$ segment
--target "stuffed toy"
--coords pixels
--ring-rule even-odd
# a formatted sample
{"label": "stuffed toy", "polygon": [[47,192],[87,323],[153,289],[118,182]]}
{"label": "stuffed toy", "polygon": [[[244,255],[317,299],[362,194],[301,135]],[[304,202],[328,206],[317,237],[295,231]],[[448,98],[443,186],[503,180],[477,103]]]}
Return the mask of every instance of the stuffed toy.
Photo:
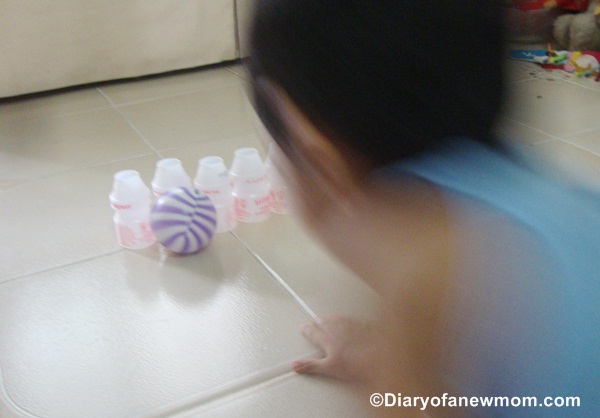
{"label": "stuffed toy", "polygon": [[590,2],[586,12],[575,14],[564,14],[556,19],[553,26],[553,33],[556,40],[562,48],[572,51],[582,51],[586,50],[593,51],[600,51],[600,0],[595,0]]}

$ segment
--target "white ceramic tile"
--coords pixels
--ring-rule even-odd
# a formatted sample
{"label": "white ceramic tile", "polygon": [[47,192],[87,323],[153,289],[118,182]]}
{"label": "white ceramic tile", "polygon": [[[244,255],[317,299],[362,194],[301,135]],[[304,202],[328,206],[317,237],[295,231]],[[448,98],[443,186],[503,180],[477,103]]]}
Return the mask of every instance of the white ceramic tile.
{"label": "white ceramic tile", "polygon": [[600,91],[600,80],[596,80],[596,77],[578,77],[573,75],[569,78],[569,82],[570,82],[579,86],[598,91]]}
{"label": "white ceramic tile", "polygon": [[170,405],[180,405],[191,399],[201,403],[204,396],[210,397],[216,391],[224,391],[241,381],[258,382],[262,371],[269,375],[275,366],[284,373],[294,359],[315,351],[302,339],[297,327],[308,320],[307,316],[272,278],[239,244],[232,235],[218,235],[204,252],[186,257],[162,256],[155,248],[140,252],[125,251],[2,284],[0,288],[0,367],[2,371],[4,390],[12,403],[32,416],[51,418],[80,417],[122,417],[145,416],[159,409],[168,417]]}
{"label": "white ceramic tile", "polygon": [[167,150],[195,144],[202,142],[208,142],[242,135],[253,132],[252,121],[253,111],[243,86],[238,85],[188,94],[164,99],[145,102],[118,108],[127,118],[157,150]]}
{"label": "white ceramic tile", "polygon": [[118,105],[191,93],[196,91],[207,90],[241,84],[242,80],[229,70],[230,66],[235,68],[236,64],[205,67],[173,73],[131,80],[119,81],[103,84],[98,87],[112,102]]}
{"label": "white ceramic tile", "polygon": [[84,87],[82,88],[68,89],[55,92],[24,96],[8,99],[4,99],[0,100],[0,126],[6,123],[16,120],[28,120],[52,117],[110,107],[109,102],[93,87]]}
{"label": "white ceramic tile", "polygon": [[554,136],[560,137],[588,130],[598,126],[597,108],[600,101],[600,92],[561,81],[551,81],[533,80],[511,85],[510,92],[509,106],[506,114],[508,118]]}
{"label": "white ceramic tile", "polygon": [[0,282],[23,275],[59,266],[113,251],[118,249],[112,222],[113,212],[109,205],[108,196],[111,190],[113,173],[125,169],[134,169],[140,172],[148,185],[151,180],[157,156],[150,156],[63,174],[43,180],[18,185],[0,192],[0,229],[2,237],[11,244],[4,245],[0,251]]}
{"label": "white ceramic tile", "polygon": [[268,220],[261,223],[251,224],[240,223],[234,233],[254,252],[276,271],[279,275],[304,302],[320,317],[343,314],[366,319],[374,316],[378,301],[375,292],[360,279],[336,260],[306,232],[293,215],[273,215]]}
{"label": "white ceramic tile", "polygon": [[287,374],[264,384],[257,386],[251,390],[239,393],[207,405],[172,416],[175,418],[236,418],[240,417],[249,418],[282,417],[323,418],[335,418],[366,417],[376,409],[369,407],[368,394],[360,393],[346,385],[332,380]]}
{"label": "white ceramic tile", "polygon": [[556,139],[555,137],[528,126],[503,117],[501,117],[498,124],[496,133],[501,137],[507,140],[512,141],[517,144],[526,145],[531,145]]}
{"label": "white ceramic tile", "polygon": [[6,182],[40,178],[71,170],[154,153],[151,147],[140,138],[120,114],[113,109],[103,109],[77,114],[32,120],[17,120],[0,124],[0,179]]}
{"label": "white ceramic tile", "polygon": [[597,155],[600,157],[600,118],[598,128],[586,132],[563,138],[566,142],[571,143],[581,148]]}

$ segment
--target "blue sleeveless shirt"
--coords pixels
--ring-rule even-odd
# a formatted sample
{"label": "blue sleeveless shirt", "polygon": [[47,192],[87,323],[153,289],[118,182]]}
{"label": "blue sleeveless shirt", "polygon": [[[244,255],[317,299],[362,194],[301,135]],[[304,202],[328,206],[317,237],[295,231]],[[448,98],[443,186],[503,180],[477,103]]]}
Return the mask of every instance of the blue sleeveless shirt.
{"label": "blue sleeveless shirt", "polygon": [[[472,276],[468,281],[458,283],[460,306],[474,306],[473,312],[448,313],[450,324],[461,324],[443,348],[447,370],[445,382],[452,396],[505,397],[515,406],[507,406],[500,400],[496,407],[468,408],[474,415],[515,417],[558,416],[600,417],[600,194],[556,181],[518,159],[468,139],[448,139],[437,151],[387,167],[383,174],[395,176],[402,174],[414,175],[435,185],[443,194],[455,222],[481,231],[482,262],[470,260],[474,266],[457,275]],[[480,211],[475,206],[508,219],[522,234],[512,234],[488,228],[485,215],[478,221]],[[568,398],[579,397],[579,406],[567,407]],[[536,397],[537,407],[529,406],[526,397]]]}

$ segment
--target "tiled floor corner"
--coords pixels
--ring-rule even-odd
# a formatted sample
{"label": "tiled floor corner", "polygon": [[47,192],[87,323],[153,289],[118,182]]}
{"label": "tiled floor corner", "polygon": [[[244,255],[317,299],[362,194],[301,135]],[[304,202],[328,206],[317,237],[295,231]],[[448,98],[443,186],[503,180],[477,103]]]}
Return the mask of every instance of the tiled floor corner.
{"label": "tiled floor corner", "polygon": [[[288,370],[291,360],[314,352],[298,333],[297,326],[317,316],[343,313],[365,319],[374,313],[378,302],[372,290],[333,258],[308,235],[292,215],[275,215],[260,224],[240,224],[234,232],[217,235],[207,251],[187,257],[173,257],[155,246],[142,251],[125,251],[116,244],[108,198],[114,172],[129,168],[137,170],[149,185],[158,158],[177,157],[193,177],[200,157],[219,154],[229,166],[234,150],[244,146],[261,147],[255,116],[245,94],[245,75],[240,63],[229,63],[191,71],[108,83],[0,101],[0,229],[4,242],[0,255],[0,418],[40,417],[57,418],[102,417],[337,417],[364,416],[360,408],[367,401],[338,382],[295,375]],[[556,170],[593,187],[600,187],[600,119],[596,113],[600,99],[600,83],[542,69],[533,64],[514,61],[508,63],[511,103],[500,120],[499,132],[532,153],[550,156],[557,161]]]}

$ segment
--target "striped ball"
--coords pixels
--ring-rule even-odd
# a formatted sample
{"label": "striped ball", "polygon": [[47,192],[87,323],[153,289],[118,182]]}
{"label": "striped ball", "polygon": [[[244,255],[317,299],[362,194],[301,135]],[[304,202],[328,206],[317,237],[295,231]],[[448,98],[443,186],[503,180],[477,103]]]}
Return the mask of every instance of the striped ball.
{"label": "striped ball", "polygon": [[159,198],[152,208],[150,220],[151,227],[158,241],[166,248],[177,254],[191,254],[202,250],[209,244],[215,232],[217,219],[216,210],[209,198],[196,189],[182,187],[166,193]]}

